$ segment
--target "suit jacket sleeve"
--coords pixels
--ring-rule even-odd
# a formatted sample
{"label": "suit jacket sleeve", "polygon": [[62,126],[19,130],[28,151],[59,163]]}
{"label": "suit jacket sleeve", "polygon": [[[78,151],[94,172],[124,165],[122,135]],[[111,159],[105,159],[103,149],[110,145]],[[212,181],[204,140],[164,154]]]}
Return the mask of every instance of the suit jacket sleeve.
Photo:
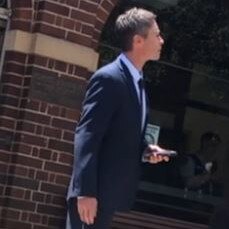
{"label": "suit jacket sleeve", "polygon": [[105,135],[115,111],[117,108],[117,101],[118,101],[114,79],[106,75],[102,74],[95,74],[89,83],[83,106],[82,115],[78,127],[76,128],[75,139],[74,146],[75,144],[74,154],[73,177],[74,175],[73,185],[74,189],[73,192],[76,192],[76,196],[86,196],[97,197],[97,179],[98,167],[97,169],[99,152],[102,145],[103,139]]}

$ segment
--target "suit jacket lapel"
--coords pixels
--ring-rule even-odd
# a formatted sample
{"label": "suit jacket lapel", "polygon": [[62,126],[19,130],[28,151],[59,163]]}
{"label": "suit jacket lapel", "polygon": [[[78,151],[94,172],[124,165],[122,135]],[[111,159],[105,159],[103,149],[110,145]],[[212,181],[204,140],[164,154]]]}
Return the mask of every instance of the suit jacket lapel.
{"label": "suit jacket lapel", "polygon": [[133,80],[133,78],[131,74],[126,66],[122,61],[118,59],[117,61],[120,68],[122,72],[121,76],[122,76],[127,85],[129,89],[130,95],[131,93],[131,98],[133,98],[133,101],[135,105],[137,117],[139,125],[139,129],[141,130],[141,115],[140,104],[135,87]]}

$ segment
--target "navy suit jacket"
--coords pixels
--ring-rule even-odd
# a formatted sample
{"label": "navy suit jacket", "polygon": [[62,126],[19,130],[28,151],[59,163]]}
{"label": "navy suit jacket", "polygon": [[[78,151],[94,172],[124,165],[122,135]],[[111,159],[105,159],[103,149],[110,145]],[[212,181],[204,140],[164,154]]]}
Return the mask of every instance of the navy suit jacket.
{"label": "navy suit jacket", "polygon": [[143,139],[144,133],[141,129],[141,111],[139,102],[131,74],[127,68],[118,57],[114,62],[103,67],[94,73],[89,82],[83,106],[82,115],[75,133],[75,143],[73,171],[68,192],[67,199],[78,196],[85,196],[96,197],[100,206],[106,209],[121,210],[126,210],[130,208],[135,198],[141,167],[141,158],[144,146],[145,147]]}

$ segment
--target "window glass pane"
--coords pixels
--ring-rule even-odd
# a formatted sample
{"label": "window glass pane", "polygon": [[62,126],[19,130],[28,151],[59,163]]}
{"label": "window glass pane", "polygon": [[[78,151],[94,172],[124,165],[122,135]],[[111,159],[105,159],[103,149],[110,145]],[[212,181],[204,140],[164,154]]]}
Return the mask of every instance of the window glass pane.
{"label": "window glass pane", "polygon": [[[157,201],[161,203],[171,205],[175,208],[184,208],[189,218],[188,208],[198,212],[202,211],[209,215],[201,216],[203,221],[207,222],[208,217],[213,212],[214,206],[220,203],[224,188],[225,180],[225,175],[229,175],[227,167],[229,148],[228,130],[229,120],[229,33],[228,22],[229,12],[228,1],[202,0],[154,0],[134,0],[130,1],[121,1],[111,15],[105,27],[101,39],[100,54],[100,66],[114,59],[120,51],[113,28],[115,19],[121,13],[133,6],[143,7],[156,13],[158,17],[158,22],[165,40],[163,51],[160,61],[147,63],[144,69],[144,75],[146,82],[146,88],[150,103],[149,123],[159,127],[159,137],[158,141],[161,146],[178,151],[179,156],[168,163],[159,164],[153,166],[146,163],[143,167],[143,174],[139,199],[146,201]],[[196,207],[195,203],[202,203]],[[144,204],[137,206],[141,208]],[[166,194],[170,199],[166,199]]]}

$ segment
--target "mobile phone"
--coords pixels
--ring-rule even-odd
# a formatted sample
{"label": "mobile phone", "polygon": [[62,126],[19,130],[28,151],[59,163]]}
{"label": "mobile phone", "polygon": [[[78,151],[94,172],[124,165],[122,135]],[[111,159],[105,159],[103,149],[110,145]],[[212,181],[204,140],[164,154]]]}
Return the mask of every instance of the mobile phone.
{"label": "mobile phone", "polygon": [[[177,152],[173,150],[164,150],[160,152],[153,152],[159,156],[166,156],[170,158],[173,157],[177,156]],[[150,153],[148,154],[144,154],[142,158],[143,163],[144,162],[148,162],[150,160],[150,156],[154,153]]]}

